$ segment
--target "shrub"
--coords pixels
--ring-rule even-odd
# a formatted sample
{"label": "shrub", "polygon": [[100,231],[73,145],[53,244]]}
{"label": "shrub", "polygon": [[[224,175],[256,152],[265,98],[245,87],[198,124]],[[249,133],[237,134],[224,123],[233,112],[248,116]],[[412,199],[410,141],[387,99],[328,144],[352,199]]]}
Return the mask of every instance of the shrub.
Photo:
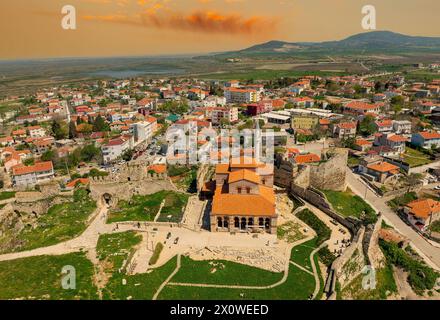
{"label": "shrub", "polygon": [[160,241],[156,246],[153,254],[150,259],[149,264],[149,265],[153,265],[156,264],[164,247],[162,243]]}
{"label": "shrub", "polygon": [[324,222],[323,222],[313,213],[309,210],[308,209],[304,209],[296,215],[300,219],[313,229],[317,234],[317,245],[321,245],[326,240],[330,239],[331,233],[331,229],[326,226]]}

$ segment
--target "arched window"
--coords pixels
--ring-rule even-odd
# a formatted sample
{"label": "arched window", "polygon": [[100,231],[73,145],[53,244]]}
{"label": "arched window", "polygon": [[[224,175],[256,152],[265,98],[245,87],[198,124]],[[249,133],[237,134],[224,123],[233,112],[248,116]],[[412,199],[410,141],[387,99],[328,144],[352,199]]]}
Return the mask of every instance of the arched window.
{"label": "arched window", "polygon": [[235,228],[239,228],[240,226],[240,222],[238,217],[235,217],[234,220],[234,224]]}
{"label": "arched window", "polygon": [[217,226],[220,228],[224,227],[223,226],[223,222],[221,217],[218,217],[217,220]]}

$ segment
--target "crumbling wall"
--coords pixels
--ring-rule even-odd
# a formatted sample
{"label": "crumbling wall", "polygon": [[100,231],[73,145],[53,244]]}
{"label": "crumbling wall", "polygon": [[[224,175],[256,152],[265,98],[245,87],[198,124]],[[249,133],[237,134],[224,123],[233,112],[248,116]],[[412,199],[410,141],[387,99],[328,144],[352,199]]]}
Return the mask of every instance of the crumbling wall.
{"label": "crumbling wall", "polygon": [[332,149],[323,151],[322,157],[323,161],[317,165],[310,165],[310,186],[319,189],[324,190],[345,191],[346,187],[346,166],[348,158],[348,151],[345,149]]}

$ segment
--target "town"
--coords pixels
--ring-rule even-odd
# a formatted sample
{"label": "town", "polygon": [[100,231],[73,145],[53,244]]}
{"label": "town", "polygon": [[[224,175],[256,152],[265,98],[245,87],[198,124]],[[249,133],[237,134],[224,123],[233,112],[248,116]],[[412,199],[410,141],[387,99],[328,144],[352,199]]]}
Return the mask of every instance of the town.
{"label": "town", "polygon": [[[27,266],[45,266],[35,281],[47,275],[46,283],[55,283],[63,264],[73,265],[81,274],[75,291],[41,287],[35,291],[20,281],[13,290],[0,291],[1,299],[271,299],[439,299],[440,293],[440,75],[423,81],[408,79],[400,71],[357,75],[284,77],[277,80],[209,80],[185,77],[165,77],[93,80],[44,88],[25,95],[4,97],[0,102],[0,275],[26,271]],[[233,145],[244,146],[244,139],[221,135],[222,130],[258,130],[252,145],[233,153]],[[178,132],[189,138],[195,132],[196,153],[194,162],[184,148],[170,148]],[[362,288],[365,267],[375,270],[375,288]],[[258,144],[265,145],[273,141],[273,150],[257,158]],[[422,66],[435,73],[440,64]]]}

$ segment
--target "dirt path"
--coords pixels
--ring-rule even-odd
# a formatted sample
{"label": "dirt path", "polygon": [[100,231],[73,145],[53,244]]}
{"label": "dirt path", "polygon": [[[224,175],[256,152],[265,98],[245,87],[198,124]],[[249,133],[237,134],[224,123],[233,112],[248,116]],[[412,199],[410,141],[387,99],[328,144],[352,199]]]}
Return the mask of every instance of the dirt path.
{"label": "dirt path", "polygon": [[109,209],[103,205],[100,205],[97,210],[98,214],[94,217],[85,231],[79,236],[73,239],[54,245],[21,252],[11,253],[0,255],[0,261],[4,261],[43,255],[61,255],[75,252],[95,250],[100,234],[111,233],[113,226],[105,224],[105,218]]}
{"label": "dirt path", "polygon": [[180,270],[181,266],[181,255],[179,254],[177,258],[177,264],[176,268],[170,275],[161,285],[156,292],[153,297],[152,300],[156,300],[163,289],[169,282],[177,273]]}
{"label": "dirt path", "polygon": [[[164,286],[166,285],[175,286],[196,287],[211,288],[219,288],[253,290],[263,290],[272,289],[281,285],[286,282],[289,274],[289,265],[291,264],[308,273],[314,275],[315,279],[315,290],[313,294],[313,300],[319,292],[320,288],[320,282],[319,275],[317,271],[317,266],[315,265],[314,258],[315,253],[322,247],[327,244],[324,244],[317,248],[313,251],[310,256],[310,260],[312,265],[313,273],[301,266],[289,260],[291,259],[289,254],[285,264],[285,270],[282,279],[275,283],[271,285],[263,286],[254,286],[232,285],[208,284],[184,283],[169,282],[170,279],[177,273],[178,269],[176,268],[175,272],[164,282],[165,285],[159,289],[162,290]],[[312,239],[312,237],[308,237],[299,241],[292,245],[288,247],[289,253],[295,247],[300,245]],[[159,293],[156,293],[155,298],[161,292],[158,290]]]}

